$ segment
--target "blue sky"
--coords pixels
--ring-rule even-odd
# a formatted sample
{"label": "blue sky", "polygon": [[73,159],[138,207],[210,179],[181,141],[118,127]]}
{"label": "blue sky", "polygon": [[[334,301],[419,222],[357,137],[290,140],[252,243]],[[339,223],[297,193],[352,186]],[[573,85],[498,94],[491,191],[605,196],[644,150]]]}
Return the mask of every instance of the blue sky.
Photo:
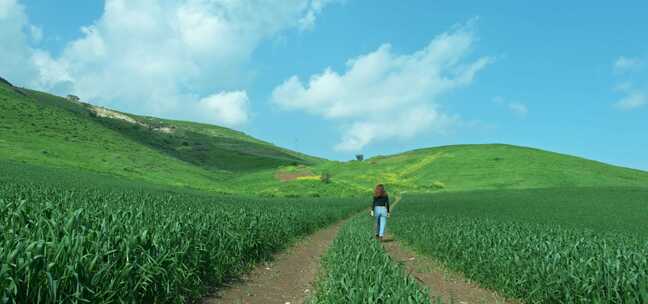
{"label": "blue sky", "polygon": [[345,160],[360,152],[368,155],[387,154],[436,145],[475,143],[505,143],[537,147],[648,171],[648,59],[648,21],[645,17],[648,5],[645,1],[625,1],[603,4],[580,1],[500,1],[496,4],[481,1],[377,1],[357,0],[213,1],[68,1],[0,0],[0,37],[4,42],[0,50],[6,57],[0,61],[0,74],[15,83],[60,94],[74,93],[89,102],[131,112],[226,125],[281,146],[324,157]]}

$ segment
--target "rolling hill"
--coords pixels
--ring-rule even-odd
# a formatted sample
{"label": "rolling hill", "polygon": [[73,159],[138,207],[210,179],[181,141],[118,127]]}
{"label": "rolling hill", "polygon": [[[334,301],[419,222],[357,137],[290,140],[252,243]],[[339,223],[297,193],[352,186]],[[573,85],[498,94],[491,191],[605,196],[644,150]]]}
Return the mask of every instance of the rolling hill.
{"label": "rolling hill", "polygon": [[382,182],[402,190],[424,192],[444,190],[449,191],[456,191],[486,189],[512,189],[570,187],[624,186],[633,187],[648,187],[648,172],[610,165],[578,157],[531,148],[500,144],[486,144],[482,145],[459,145],[439,147],[416,150],[395,155],[374,157],[362,162],[355,161],[343,164],[337,163],[327,163],[319,165],[319,170],[331,172],[336,178],[370,187],[376,183]]}
{"label": "rolling hill", "polygon": [[[187,187],[210,191],[267,196],[347,196],[366,193],[377,183],[385,183],[390,189],[417,192],[461,191],[484,189],[509,189],[567,187],[596,187],[613,186],[648,187],[648,172],[613,166],[577,157],[530,148],[499,144],[485,145],[460,145],[421,149],[390,156],[378,156],[362,161],[339,162],[322,159],[279,147],[234,130],[212,125],[135,115],[92,105],[70,98],[64,98],[41,92],[16,87],[0,78],[0,162],[7,162],[7,168],[15,168],[20,164],[29,164],[29,171],[41,167],[78,170],[161,185]],[[321,177],[327,175],[332,177],[324,183]]]}
{"label": "rolling hill", "polygon": [[0,84],[0,159],[10,161],[55,167],[74,168],[163,184],[193,187],[210,190],[221,190],[224,181],[244,172],[276,168],[282,165],[313,164],[323,160],[277,147],[233,130],[215,126],[132,115],[36,91],[14,87],[4,79]]}

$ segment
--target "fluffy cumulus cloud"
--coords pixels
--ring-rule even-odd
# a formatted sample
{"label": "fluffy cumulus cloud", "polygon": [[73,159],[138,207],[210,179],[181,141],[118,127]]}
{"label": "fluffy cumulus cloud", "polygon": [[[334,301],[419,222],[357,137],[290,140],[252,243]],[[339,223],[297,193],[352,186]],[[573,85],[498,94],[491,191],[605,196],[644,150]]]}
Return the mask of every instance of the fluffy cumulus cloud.
{"label": "fluffy cumulus cloud", "polygon": [[320,14],[324,7],[330,3],[336,0],[313,0],[308,6],[306,13],[298,20],[300,30],[304,31],[307,30],[313,30],[317,16]]}
{"label": "fluffy cumulus cloud", "polygon": [[470,85],[478,72],[488,65],[492,60],[486,56],[470,61],[466,59],[473,46],[475,40],[472,22],[434,37],[424,48],[409,54],[397,54],[392,51],[391,45],[384,44],[374,51],[346,61],[346,72],[339,73],[329,68],[318,74],[312,75],[306,82],[294,75],[273,90],[272,101],[284,109],[304,111],[336,122],[345,129],[341,139],[335,149],[343,151],[356,151],[374,142],[397,138],[406,138],[411,137],[425,130],[443,133],[458,119],[454,116],[443,112],[439,100],[442,95],[454,90]]}
{"label": "fluffy cumulus cloud", "polygon": [[[92,24],[82,28],[82,37],[69,43],[60,56],[53,57],[47,52],[29,47],[29,40],[36,41],[42,38],[42,30],[29,24],[22,7],[13,0],[0,0],[0,39],[11,38],[9,45],[3,43],[0,50],[20,58],[9,61],[20,62],[18,66],[29,67],[30,71],[17,78],[24,84],[62,94],[72,93],[86,100],[134,111],[158,115],[201,117],[206,103],[217,115],[206,121],[224,124],[242,121],[240,113],[229,108],[219,111],[214,110],[214,105],[233,106],[223,100],[224,96],[241,96],[240,87],[246,77],[241,70],[256,47],[263,41],[287,29],[312,27],[316,17],[329,1],[323,0],[288,0],[279,2],[260,0],[241,1],[201,0],[156,1],[148,0],[107,0],[101,17]],[[226,92],[213,93],[232,89],[231,95]],[[205,102],[215,98],[221,102]],[[10,67],[0,66],[5,71]]]}
{"label": "fluffy cumulus cloud", "polygon": [[200,108],[207,117],[213,117],[224,125],[232,127],[237,127],[246,123],[249,120],[248,109],[249,100],[246,92],[242,91],[235,91],[231,92],[219,92],[221,93],[211,95],[200,100],[199,105]]}
{"label": "fluffy cumulus cloud", "polygon": [[18,3],[14,0],[0,0],[0,53],[2,57],[0,61],[0,76],[7,78],[7,80],[19,83],[28,83],[37,73],[37,68],[31,63],[33,51],[33,42],[38,39],[42,38],[42,32],[39,37],[29,36],[33,33],[39,35],[37,27],[31,27],[23,6]]}
{"label": "fluffy cumulus cloud", "polygon": [[458,121],[458,117],[447,115],[429,106],[423,105],[418,105],[396,113],[392,116],[387,117],[383,120],[358,120],[350,125],[339,143],[335,146],[336,150],[343,151],[357,151],[369,144],[376,141],[386,140],[394,138],[408,138],[417,134],[421,131],[429,128],[438,133],[444,134],[448,128]]}

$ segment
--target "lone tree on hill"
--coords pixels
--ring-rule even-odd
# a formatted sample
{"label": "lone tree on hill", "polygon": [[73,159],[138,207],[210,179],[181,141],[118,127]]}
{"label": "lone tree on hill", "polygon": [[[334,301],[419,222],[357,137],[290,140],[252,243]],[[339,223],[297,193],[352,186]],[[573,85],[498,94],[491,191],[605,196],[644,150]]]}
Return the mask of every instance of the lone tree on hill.
{"label": "lone tree on hill", "polygon": [[72,95],[67,95],[67,99],[71,101],[78,102],[80,101],[80,98],[78,96]]}
{"label": "lone tree on hill", "polygon": [[357,154],[356,156],[356,160],[361,161],[363,161],[364,157],[364,155],[362,154]]}

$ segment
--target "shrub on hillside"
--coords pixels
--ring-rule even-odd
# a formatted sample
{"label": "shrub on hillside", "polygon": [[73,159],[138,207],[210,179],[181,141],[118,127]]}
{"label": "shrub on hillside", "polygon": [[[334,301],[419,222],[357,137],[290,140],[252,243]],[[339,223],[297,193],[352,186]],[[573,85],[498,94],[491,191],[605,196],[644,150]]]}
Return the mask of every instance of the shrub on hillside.
{"label": "shrub on hillside", "polygon": [[320,179],[323,183],[328,184],[331,182],[331,176],[329,172],[323,172],[325,173],[321,174]]}

